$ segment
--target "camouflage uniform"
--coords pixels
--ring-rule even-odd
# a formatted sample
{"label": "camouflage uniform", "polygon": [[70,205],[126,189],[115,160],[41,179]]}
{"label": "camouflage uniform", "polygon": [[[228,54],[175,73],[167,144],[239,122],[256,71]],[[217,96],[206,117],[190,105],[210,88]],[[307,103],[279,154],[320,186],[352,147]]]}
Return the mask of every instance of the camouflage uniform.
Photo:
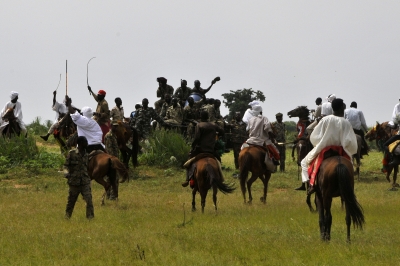
{"label": "camouflage uniform", "polygon": [[161,118],[164,118],[166,116],[168,108],[172,106],[172,102],[169,103],[169,104],[166,102],[165,101],[162,105],[162,106],[161,110],[159,114]]}
{"label": "camouflage uniform", "polygon": [[177,98],[182,101],[188,100],[187,99],[190,95],[192,92],[191,88],[187,87],[186,88],[184,91],[182,87],[180,87],[176,89],[174,94],[173,96]]}
{"label": "camouflage uniform", "polygon": [[217,110],[214,106],[215,122],[216,124],[221,127],[224,128],[225,124],[223,119],[220,113],[220,109],[218,107]]}
{"label": "camouflage uniform", "polygon": [[[119,149],[116,136],[113,134],[111,130],[105,135],[105,149],[107,153],[118,158],[119,158]],[[116,198],[113,190],[111,186],[107,192],[107,198],[112,199],[110,200],[116,199]],[[116,186],[118,190],[119,184],[119,176],[117,173],[116,178]],[[107,182],[109,182],[109,177],[107,176],[103,179]]]}
{"label": "camouflage uniform", "polygon": [[187,124],[187,137],[191,139],[193,138],[195,125],[192,121],[191,123],[190,120],[195,121],[198,117],[198,110],[195,106],[191,107],[192,106],[188,105],[184,107],[183,112],[183,122],[186,126]]}
{"label": "camouflage uniform", "polygon": [[164,96],[165,98],[165,94],[169,94],[172,96],[174,92],[174,88],[171,86],[167,84],[165,88],[163,87],[159,87],[157,90],[157,97],[161,98],[160,99],[154,103],[155,109],[157,113],[160,113],[162,106],[163,105],[165,101]]}
{"label": "camouflage uniform", "polygon": [[241,147],[243,144],[248,138],[248,134],[246,131],[246,124],[242,121],[238,122],[234,120],[231,125],[231,141],[233,146],[234,156],[235,168],[238,169],[239,167],[238,159],[240,151],[241,151]]}
{"label": "camouflage uniform", "polygon": [[152,129],[151,124],[150,124],[152,120],[155,120],[160,123],[164,120],[156,113],[156,112],[152,107],[147,107],[149,108],[142,108],[138,110],[135,114],[135,127],[137,130],[139,135],[143,138],[147,138],[150,134]]}
{"label": "camouflage uniform", "polygon": [[215,109],[213,104],[206,104],[201,107],[201,110],[206,111],[207,111],[209,116],[209,120],[207,121],[211,122],[215,122],[216,118]]}
{"label": "camouflage uniform", "polygon": [[175,108],[171,105],[167,110],[164,120],[164,122],[178,125],[182,124],[183,115],[182,110],[182,109],[179,104],[175,107]]}
{"label": "camouflage uniform", "polygon": [[94,217],[94,209],[92,201],[91,188],[91,181],[87,171],[88,163],[88,153],[86,153],[82,156],[77,148],[73,150],[69,151],[64,166],[65,176],[68,180],[69,188],[69,193],[68,200],[66,208],[66,218],[70,218],[74,209],[75,204],[80,193],[86,202],[86,216],[89,220]]}
{"label": "camouflage uniform", "polygon": [[124,115],[124,110],[122,106],[119,109],[116,105],[115,107],[113,107],[110,113],[110,118],[114,121],[123,121]]}
{"label": "camouflage uniform", "polygon": [[[282,142],[282,143],[286,142],[286,125],[282,122],[283,123],[279,123],[275,121],[271,124],[273,129],[273,131],[276,137],[275,138],[277,142]],[[286,146],[284,145],[276,145],[277,149],[279,150],[280,156],[280,171],[284,171],[285,169],[286,150]]]}

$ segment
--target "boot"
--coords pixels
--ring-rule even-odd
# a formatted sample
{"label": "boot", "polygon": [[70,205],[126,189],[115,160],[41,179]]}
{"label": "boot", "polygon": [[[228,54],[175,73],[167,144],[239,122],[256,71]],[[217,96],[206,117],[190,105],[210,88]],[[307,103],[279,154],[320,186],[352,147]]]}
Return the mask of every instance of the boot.
{"label": "boot", "polygon": [[315,191],[315,187],[313,185],[309,185],[307,193],[307,195],[310,195],[314,193]]}
{"label": "boot", "polygon": [[49,137],[50,134],[47,133],[47,134],[43,136],[39,136],[44,140],[47,141]]}
{"label": "boot", "polygon": [[186,180],[186,181],[181,184],[183,188],[184,187],[187,187],[189,185],[189,181]]}
{"label": "boot", "polygon": [[398,165],[400,164],[400,156],[396,155],[395,156],[394,154],[392,159],[388,164],[389,166],[393,166]]}
{"label": "boot", "polygon": [[305,183],[302,183],[302,185],[294,190],[298,190],[301,191],[299,190],[305,191],[306,190]]}

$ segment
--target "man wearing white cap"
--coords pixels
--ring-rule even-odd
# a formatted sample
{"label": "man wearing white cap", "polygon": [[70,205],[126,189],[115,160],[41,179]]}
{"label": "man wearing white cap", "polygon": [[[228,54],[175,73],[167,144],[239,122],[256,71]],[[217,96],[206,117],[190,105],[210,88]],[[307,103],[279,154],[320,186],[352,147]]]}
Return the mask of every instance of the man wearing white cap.
{"label": "man wearing white cap", "polygon": [[92,120],[93,112],[90,107],[83,107],[81,111],[83,115],[76,111],[71,105],[71,99],[66,95],[66,105],[73,121],[77,126],[77,132],[78,136],[85,136],[88,142],[88,145],[86,149],[88,153],[94,150],[100,150],[105,151],[104,146],[102,142],[103,133],[98,123],[93,119]]}
{"label": "man wearing white cap", "polygon": [[321,116],[323,117],[328,115],[332,115],[333,113],[333,112],[331,104],[334,99],[336,99],[336,98],[335,94],[331,94],[326,98],[327,102],[323,103],[321,107]]}
{"label": "man wearing white cap", "polygon": [[26,135],[27,132],[26,127],[23,121],[22,122],[23,116],[20,102],[18,102],[18,97],[19,93],[14,91],[11,91],[10,96],[11,100],[5,104],[5,105],[1,112],[0,121],[0,133],[2,133],[4,129],[8,124],[10,122],[6,121],[3,121],[2,118],[6,112],[9,108],[14,108],[13,112],[19,125],[21,130],[21,134]]}
{"label": "man wearing white cap", "polygon": [[253,101],[248,104],[251,107],[249,108],[245,111],[244,117],[243,115],[242,121],[248,125],[249,119],[253,117],[253,114],[252,107],[258,105],[258,106],[260,105],[259,101],[253,100],[255,101]]}

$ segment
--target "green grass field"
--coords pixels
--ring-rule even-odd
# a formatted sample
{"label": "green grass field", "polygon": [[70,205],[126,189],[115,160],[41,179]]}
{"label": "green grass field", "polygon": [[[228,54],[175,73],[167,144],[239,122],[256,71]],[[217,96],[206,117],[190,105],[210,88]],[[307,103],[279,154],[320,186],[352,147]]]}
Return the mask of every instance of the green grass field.
{"label": "green grass field", "polygon": [[[134,180],[121,184],[119,202],[107,201],[105,206],[99,206],[103,188],[96,183],[92,184],[95,218],[89,222],[85,217],[85,202],[79,197],[71,220],[64,220],[64,214],[68,192],[68,186],[59,169],[45,169],[34,174],[22,168],[14,168],[0,175],[0,265],[396,265],[400,264],[399,244],[400,238],[396,233],[399,226],[400,191],[388,191],[390,185],[380,171],[381,153],[372,152],[363,161],[361,169],[361,180],[355,182],[355,192],[364,210],[366,221],[365,230],[351,230],[351,244],[346,243],[345,213],[341,208],[339,198],[335,199],[332,207],[333,221],[331,236],[332,240],[328,243],[321,242],[319,236],[318,215],[309,212],[305,202],[305,193],[293,190],[299,185],[297,167],[294,163],[288,160],[286,173],[275,173],[270,180],[266,206],[258,200],[262,193],[262,184],[259,179],[253,186],[253,205],[244,204],[238,181],[232,177],[233,157],[232,153],[222,156],[226,182],[236,182],[237,190],[228,196],[218,192],[218,213],[214,211],[211,194],[208,195],[204,215],[200,210],[200,196],[197,197],[198,212],[191,212],[191,190],[180,185],[185,178],[185,170],[152,168],[142,165],[132,174]],[[53,145],[48,147],[50,151],[57,152]]]}

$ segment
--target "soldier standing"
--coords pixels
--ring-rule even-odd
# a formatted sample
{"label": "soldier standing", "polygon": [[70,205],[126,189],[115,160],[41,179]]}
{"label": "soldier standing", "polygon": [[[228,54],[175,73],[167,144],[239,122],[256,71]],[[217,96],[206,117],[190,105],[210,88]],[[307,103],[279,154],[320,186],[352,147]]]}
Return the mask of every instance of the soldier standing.
{"label": "soldier standing", "polygon": [[[111,129],[105,136],[105,149],[107,153],[118,158],[119,158],[119,149],[116,135],[116,131],[119,125],[118,122],[113,120],[112,122]],[[116,200],[115,194],[112,188],[111,186],[107,192],[107,197],[111,200]],[[119,176],[117,173],[116,178],[116,186],[118,190],[119,182]],[[109,182],[109,178],[110,177],[106,176],[105,181]]]}
{"label": "soldier standing", "polygon": [[68,180],[69,189],[69,193],[65,216],[66,220],[70,218],[73,212],[75,204],[80,193],[86,202],[86,218],[90,219],[94,218],[94,209],[92,201],[91,188],[91,181],[87,171],[88,163],[88,154],[86,150],[88,143],[86,137],[80,135],[77,140],[77,149],[71,150],[68,153],[64,167],[65,176]]}
{"label": "soldier standing", "polygon": [[152,107],[148,107],[149,102],[147,98],[142,99],[142,108],[138,109],[135,114],[135,127],[137,130],[140,137],[145,139],[148,138],[151,132],[151,121],[155,120],[162,125],[165,124],[163,120],[156,112]]}
{"label": "soldier standing", "polygon": [[191,88],[187,87],[187,81],[185,80],[181,80],[181,87],[177,88],[173,96],[177,98],[178,98],[179,104],[182,106],[184,106],[184,104],[187,99],[190,95],[192,91]]}
{"label": "soldier standing", "polygon": [[159,86],[157,90],[157,97],[161,98],[160,99],[154,103],[155,109],[158,114],[160,113],[162,106],[165,101],[165,96],[166,94],[173,95],[174,91],[174,88],[171,86],[167,84],[167,79],[163,77],[160,77],[156,79],[159,84]]}
{"label": "soldier standing", "polygon": [[[238,159],[242,144],[248,139],[248,134],[246,131],[246,125],[242,120],[242,116],[240,112],[236,112],[235,115],[233,122],[232,120],[231,129],[231,141],[233,146],[234,158],[235,168],[239,170],[239,166]],[[234,174],[235,178],[238,174]]]}
{"label": "soldier standing", "polygon": [[[272,123],[272,125],[273,131],[275,135],[275,139],[277,142],[284,143],[286,142],[286,125],[282,122],[283,118],[283,114],[281,113],[277,113],[276,116],[276,121]],[[280,171],[282,172],[286,171],[285,170],[286,149],[285,144],[278,145],[280,144],[276,145],[276,146],[279,151],[280,155]]]}

